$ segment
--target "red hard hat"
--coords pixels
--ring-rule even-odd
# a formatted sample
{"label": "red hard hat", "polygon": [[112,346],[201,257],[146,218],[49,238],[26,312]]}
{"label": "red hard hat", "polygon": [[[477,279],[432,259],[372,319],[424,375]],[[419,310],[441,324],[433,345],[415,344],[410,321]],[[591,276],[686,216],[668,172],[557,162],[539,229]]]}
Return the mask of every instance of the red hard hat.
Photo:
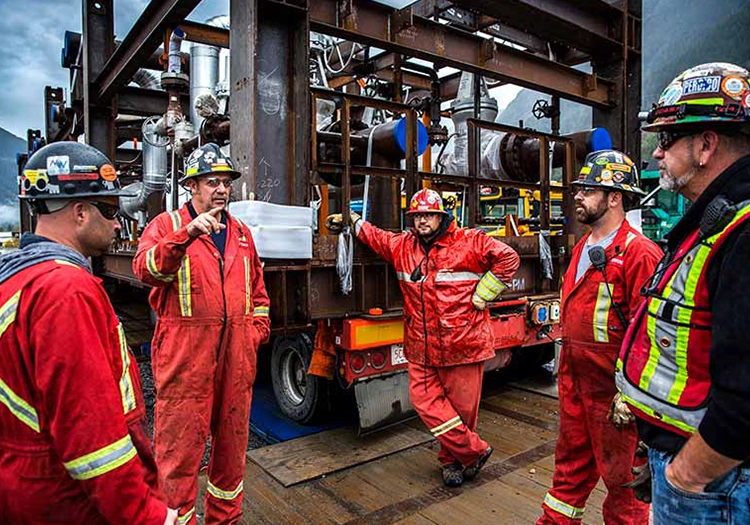
{"label": "red hard hat", "polygon": [[433,213],[448,214],[444,208],[442,199],[439,193],[431,189],[425,188],[417,192],[412,196],[409,208],[406,212],[407,215],[417,213]]}

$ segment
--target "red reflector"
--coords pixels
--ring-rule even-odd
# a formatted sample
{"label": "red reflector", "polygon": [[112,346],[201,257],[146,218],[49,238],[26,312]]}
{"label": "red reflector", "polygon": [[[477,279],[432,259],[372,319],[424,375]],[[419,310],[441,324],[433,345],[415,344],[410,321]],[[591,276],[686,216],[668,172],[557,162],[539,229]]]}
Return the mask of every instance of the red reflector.
{"label": "red reflector", "polygon": [[352,372],[356,373],[360,373],[365,369],[366,365],[366,360],[364,356],[360,353],[351,353],[349,359],[349,365]]}
{"label": "red reflector", "polygon": [[384,353],[380,351],[372,351],[371,354],[371,365],[376,369],[380,369],[384,367],[386,363],[386,357]]}

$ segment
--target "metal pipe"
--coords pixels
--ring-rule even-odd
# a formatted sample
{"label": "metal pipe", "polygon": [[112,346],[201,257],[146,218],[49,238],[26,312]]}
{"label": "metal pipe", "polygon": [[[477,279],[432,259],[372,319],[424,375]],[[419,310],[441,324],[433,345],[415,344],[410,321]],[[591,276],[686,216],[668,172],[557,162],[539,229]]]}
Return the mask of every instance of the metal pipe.
{"label": "metal pipe", "polygon": [[167,147],[169,143],[168,137],[162,136],[157,133],[157,117],[151,117],[143,122],[142,129],[143,139],[142,143],[143,161],[142,165],[143,169],[142,182],[138,183],[138,194],[133,197],[122,197],[119,202],[123,213],[132,219],[136,219],[138,214],[146,210],[148,196],[156,192],[164,192],[168,170],[168,158]]}

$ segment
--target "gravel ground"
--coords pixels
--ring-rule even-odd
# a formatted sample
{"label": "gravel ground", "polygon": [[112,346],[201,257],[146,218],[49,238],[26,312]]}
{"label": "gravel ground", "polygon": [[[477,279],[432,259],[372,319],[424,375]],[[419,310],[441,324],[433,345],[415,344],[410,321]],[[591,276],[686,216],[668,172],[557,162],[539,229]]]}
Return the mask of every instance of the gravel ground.
{"label": "gravel ground", "polygon": [[[138,362],[141,378],[143,393],[146,406],[147,418],[147,425],[149,436],[153,441],[155,393],[154,382],[150,360],[144,360]],[[247,450],[255,449],[268,444],[250,430]],[[209,436],[206,446],[201,466],[207,466],[210,452],[210,438]]]}

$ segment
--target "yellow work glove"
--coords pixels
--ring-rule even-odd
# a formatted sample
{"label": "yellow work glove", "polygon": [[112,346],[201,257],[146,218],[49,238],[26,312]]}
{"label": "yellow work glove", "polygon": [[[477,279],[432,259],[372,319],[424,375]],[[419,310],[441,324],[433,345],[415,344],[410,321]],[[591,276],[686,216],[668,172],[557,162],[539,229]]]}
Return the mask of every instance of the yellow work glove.
{"label": "yellow work glove", "polygon": [[[330,233],[335,234],[340,234],[344,227],[344,223],[342,213],[335,213],[337,214],[332,214],[327,217],[325,224]],[[353,226],[355,225],[357,221],[361,219],[360,215],[354,212],[350,212],[350,225]]]}
{"label": "yellow work glove", "polygon": [[629,408],[623,400],[622,402],[621,394],[618,392],[613,399],[607,416],[609,421],[619,430],[621,430],[628,425],[634,422],[635,418]]}
{"label": "yellow work glove", "polygon": [[506,289],[507,285],[500,280],[491,272],[487,272],[478,283],[471,300],[473,304],[478,310],[484,310],[486,307],[486,303],[495,300],[500,293]]}

